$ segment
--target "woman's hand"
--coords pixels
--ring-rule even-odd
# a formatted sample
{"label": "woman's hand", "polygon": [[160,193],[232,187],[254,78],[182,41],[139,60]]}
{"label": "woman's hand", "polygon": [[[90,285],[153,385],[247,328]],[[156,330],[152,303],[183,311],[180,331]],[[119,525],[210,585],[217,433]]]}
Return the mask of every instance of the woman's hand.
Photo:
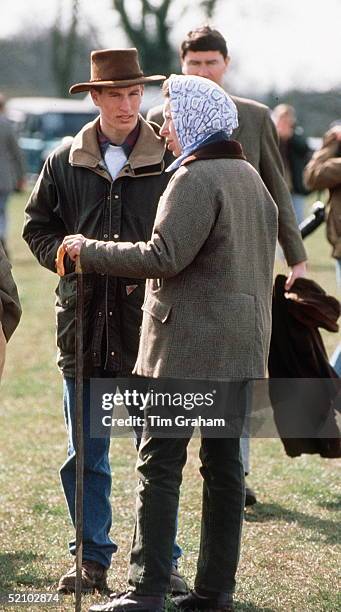
{"label": "woman's hand", "polygon": [[288,291],[292,286],[297,278],[304,277],[307,275],[307,265],[305,261],[294,265],[291,268],[291,270],[287,278],[285,285],[285,290]]}
{"label": "woman's hand", "polygon": [[79,257],[82,246],[86,239],[82,234],[77,234],[75,235],[71,235],[65,236],[63,241],[63,245],[69,257],[75,262],[76,259],[78,255]]}

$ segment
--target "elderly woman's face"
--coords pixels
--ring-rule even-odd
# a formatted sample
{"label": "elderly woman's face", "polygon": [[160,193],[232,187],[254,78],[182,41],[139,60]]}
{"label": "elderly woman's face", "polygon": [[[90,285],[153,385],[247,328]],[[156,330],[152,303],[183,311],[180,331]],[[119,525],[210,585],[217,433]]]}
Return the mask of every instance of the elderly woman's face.
{"label": "elderly woman's face", "polygon": [[170,103],[168,99],[167,99],[164,105],[163,111],[164,121],[163,125],[161,126],[160,133],[165,139],[167,144],[167,148],[173,153],[174,157],[178,157],[181,155],[182,151],[172,118],[170,107]]}

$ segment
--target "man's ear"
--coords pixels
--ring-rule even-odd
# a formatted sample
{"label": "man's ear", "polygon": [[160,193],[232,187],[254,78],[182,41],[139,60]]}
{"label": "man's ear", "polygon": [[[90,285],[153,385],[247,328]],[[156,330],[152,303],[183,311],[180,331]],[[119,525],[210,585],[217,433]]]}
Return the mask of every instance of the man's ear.
{"label": "man's ear", "polygon": [[229,66],[231,59],[228,55],[225,59],[225,72],[226,72]]}
{"label": "man's ear", "polygon": [[91,97],[93,102],[95,105],[95,106],[99,106],[98,99],[98,91],[95,89],[91,89],[90,92]]}

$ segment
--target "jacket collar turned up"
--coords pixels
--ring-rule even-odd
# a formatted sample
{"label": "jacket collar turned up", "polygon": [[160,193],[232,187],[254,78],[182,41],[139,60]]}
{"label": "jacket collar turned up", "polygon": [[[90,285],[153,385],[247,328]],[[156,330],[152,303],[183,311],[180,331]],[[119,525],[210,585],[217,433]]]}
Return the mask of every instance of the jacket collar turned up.
{"label": "jacket collar turned up", "polygon": [[[136,176],[154,174],[160,174],[164,168],[164,163],[163,159],[166,149],[165,141],[157,134],[152,126],[144,120],[142,116],[139,116],[140,126],[140,132],[136,143],[125,165],[122,169],[117,178],[121,176]],[[97,125],[100,118],[96,118],[93,122],[88,123],[75,137],[70,150],[69,159],[69,163],[73,166],[85,167],[99,173],[104,174],[111,180],[103,161],[97,137]]]}

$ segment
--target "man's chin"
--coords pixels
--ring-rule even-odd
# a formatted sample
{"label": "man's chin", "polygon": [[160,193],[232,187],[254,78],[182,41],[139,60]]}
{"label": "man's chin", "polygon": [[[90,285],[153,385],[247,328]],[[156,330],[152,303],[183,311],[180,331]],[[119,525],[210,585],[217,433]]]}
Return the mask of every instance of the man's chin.
{"label": "man's chin", "polygon": [[116,125],[123,129],[129,129],[133,130],[135,128],[137,121],[137,119],[136,118],[132,118],[127,120],[122,120],[122,119],[116,123]]}

